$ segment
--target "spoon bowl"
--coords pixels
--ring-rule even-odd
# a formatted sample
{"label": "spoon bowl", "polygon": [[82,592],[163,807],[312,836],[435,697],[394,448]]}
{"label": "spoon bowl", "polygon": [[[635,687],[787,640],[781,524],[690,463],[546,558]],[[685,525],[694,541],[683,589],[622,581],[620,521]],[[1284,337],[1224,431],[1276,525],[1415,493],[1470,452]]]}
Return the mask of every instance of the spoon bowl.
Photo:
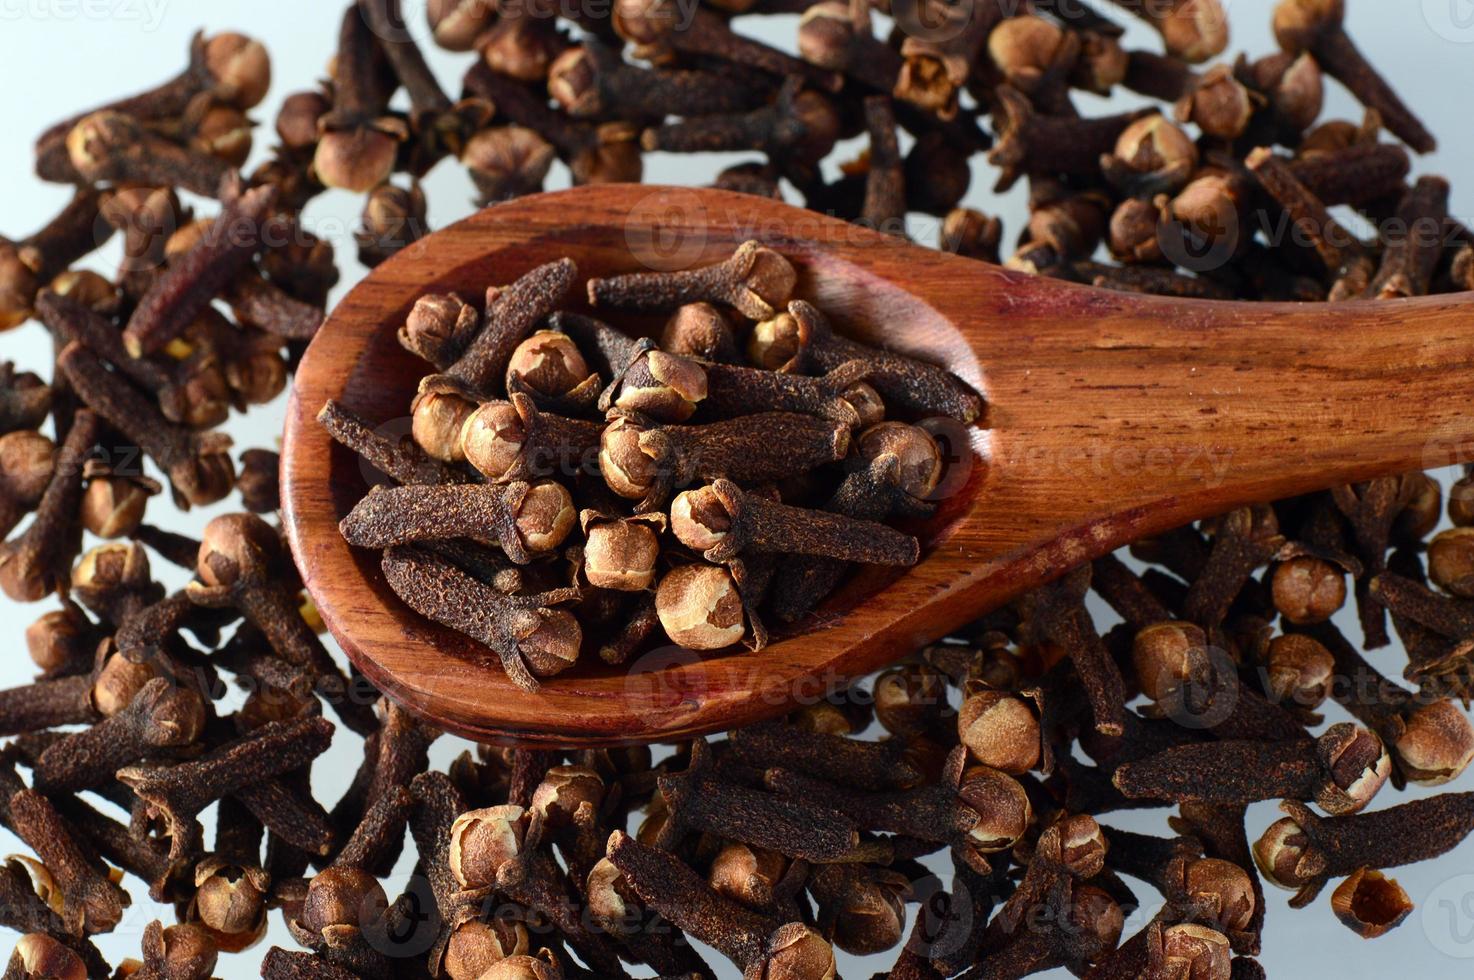
{"label": "spoon bowl", "polygon": [[[711,190],[612,184],[532,196],[492,207],[410,246],[371,273],[337,307],[302,359],[289,409],[281,471],[286,528],[303,579],[329,629],[358,669],[388,695],[439,727],[476,740],[573,747],[679,739],[744,725],[809,703],[955,629],[1027,590],[1137,538],[1248,504],[1474,457],[1474,414],[1463,411],[1474,369],[1474,305],[1468,295],[1329,305],[1190,301],[1100,290],[1018,273],[942,253],[763,198]],[[989,407],[975,425],[924,419],[949,458],[933,519],[906,528],[922,540],[922,559],[910,570],[859,573],[816,613],[757,653],[660,648],[615,668],[588,657],[532,694],[512,685],[489,650],[410,611],[388,588],[375,551],[349,548],[336,525],[381,475],[330,439],[314,418],[330,398],[396,436],[409,433],[408,407],[427,364],[400,348],[395,332],[421,294],[450,291],[472,298],[547,261],[572,256],[583,279],[617,273],[684,268],[717,262],[752,237],[781,251],[800,271],[796,294],[828,314],[839,333],[945,366],[984,395]]]}

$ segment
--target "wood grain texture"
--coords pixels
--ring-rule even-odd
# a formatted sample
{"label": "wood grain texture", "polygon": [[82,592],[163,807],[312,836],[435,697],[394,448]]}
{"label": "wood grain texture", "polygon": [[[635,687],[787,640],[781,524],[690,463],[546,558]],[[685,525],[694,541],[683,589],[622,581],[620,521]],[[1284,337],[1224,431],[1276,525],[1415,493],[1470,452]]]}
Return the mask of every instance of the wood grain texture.
{"label": "wood grain texture", "polygon": [[[771,717],[902,656],[1037,584],[1133,539],[1240,506],[1394,472],[1444,465],[1474,457],[1474,416],[1465,405],[1474,375],[1474,299],[1469,295],[1342,305],[1241,304],[1175,300],[1104,291],[1026,276],[926,249],[764,199],[723,192],[619,184],[540,195],[492,207],[411,246],[371,274],[344,299],[311,346],[297,378],[285,435],[282,479],[287,526],[297,563],[326,623],[357,666],[394,699],[450,730],[480,740],[585,745],[682,738]],[[399,348],[394,333],[418,295],[452,289],[472,298],[554,257],[574,256],[582,276],[714,262],[754,236],[784,251],[801,267],[799,294],[829,313],[843,333],[943,363],[986,395],[990,408],[979,426],[937,425],[956,455],[937,517],[920,528],[924,559],[906,574],[856,579],[801,633],[755,654],[658,651],[628,669],[586,665],[549,680],[535,696],[518,690],[474,643],[415,616],[386,587],[375,552],[349,549],[335,527],[375,475],[324,434],[313,418],[329,397],[397,432],[408,432],[408,402],[427,366]]]}

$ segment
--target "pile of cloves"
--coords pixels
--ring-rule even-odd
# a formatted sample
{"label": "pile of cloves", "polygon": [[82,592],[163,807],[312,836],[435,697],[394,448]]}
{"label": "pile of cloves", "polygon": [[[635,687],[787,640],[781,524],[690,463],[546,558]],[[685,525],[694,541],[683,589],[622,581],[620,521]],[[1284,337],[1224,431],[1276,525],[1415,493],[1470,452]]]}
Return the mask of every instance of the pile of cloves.
{"label": "pile of cloves", "polygon": [[[420,176],[455,156],[490,203],[541,189],[557,164],[579,182],[638,179],[644,152],[751,151],[713,184],[794,201],[899,235],[939,220],[941,247],[969,257],[1004,258],[1001,223],[964,203],[973,155],[1029,186],[1030,216],[1007,265],[1111,288],[1239,300],[1383,298],[1474,288],[1474,238],[1449,212],[1447,182],[1411,172],[1434,138],[1350,40],[1339,0],[1281,0],[1273,18],[1279,52],[1233,59],[1220,0],[1118,5],[1154,28],[1162,43],[1134,50],[1098,5],[997,0],[908,11],[862,0],[618,0],[610,9],[438,0],[427,5],[434,42],[473,61],[454,98],[435,79],[395,0],[361,0],[345,10],[327,80],[283,100],[265,162],[245,168],[271,68],[262,45],[238,34],[200,35],[176,78],[53,125],[36,142],[36,174],[76,189],[57,217],[27,238],[0,240],[0,329],[37,317],[55,339],[55,364],[0,367],[0,588],[14,601],[56,600],[24,632],[36,680],[0,693],[0,820],[31,852],[0,863],[0,925],[20,933],[5,978],[114,977],[93,940],[124,925],[136,895],[172,906],[115,975],[205,980],[281,919],[301,949],[264,951],[260,971],[269,979],[604,980],[628,976],[714,977],[717,955],[765,980],[835,977],[836,953],[886,956],[891,980],[1016,978],[1058,967],[1095,980],[1252,980],[1259,967],[1267,881],[1371,938],[1394,930],[1413,910],[1395,869],[1447,853],[1474,831],[1474,794],[1451,792],[1384,807],[1388,786],[1451,784],[1474,758],[1474,470],[1450,489],[1417,472],[1248,508],[1164,534],[1078,568],[873,678],[767,723],[675,746],[579,751],[471,748],[440,772],[429,754],[440,735],[389,702],[331,652],[281,540],[275,453],[251,448],[232,459],[221,423],[281,392],[338,279],[333,243],[312,236],[303,210],[329,186],[366,195],[357,257],[373,265],[427,232]],[[903,420],[976,413],[972,393],[850,341],[789,293],[782,255],[747,245],[727,264],[671,278],[595,280],[588,304],[598,316],[663,316],[647,343],[560,306],[579,274],[558,262],[477,297],[426,296],[400,338],[434,368],[413,408],[413,438],[394,442],[335,405],[321,421],[395,483],[368,496],[346,530],[384,551],[384,574],[409,598],[462,594],[451,625],[483,640],[524,684],[562,668],[579,646],[620,663],[662,629],[687,646],[761,642],[763,620],[794,622],[835,585],[849,560],[906,556],[904,534],[765,567],[763,545],[801,499],[868,523],[925,516],[936,450]],[[713,466],[691,429],[740,425],[756,392],[824,462],[833,485]],[[347,732],[361,737],[362,760],[348,784],[328,791],[316,759]],[[167,485],[177,506],[241,500],[194,539],[153,503]],[[744,36],[741,16],[798,15],[795,55]],[[1075,97],[1127,90],[1158,107],[1083,118]],[[1320,119],[1326,75],[1362,102],[1362,120]],[[106,276],[82,264],[112,234],[123,239],[123,262]],[[158,561],[188,569],[192,582],[170,592],[153,575]],[[1166,813],[1157,834],[1126,830],[1126,811]],[[869,151],[833,169],[833,146],[863,133]],[[1247,808],[1273,799],[1284,816],[1258,832]],[[1332,215],[1350,208],[1376,230],[1365,240]],[[720,594],[719,618],[681,614]],[[1378,653],[1398,638],[1405,663]]]}
{"label": "pile of cloves", "polygon": [[793,296],[797,273],[782,253],[749,240],[723,262],[679,272],[617,275],[587,281],[587,297],[597,312],[666,315],[658,340],[626,333],[602,320],[563,309],[579,279],[572,260],[550,262],[487,292],[483,311],[451,293],[420,297],[398,334],[403,346],[431,363],[411,406],[412,440],[393,446],[336,402],[324,406],[320,419],[330,433],[398,484],[373,487],[339,525],[350,545],[381,550],[384,577],[408,607],[489,647],[514,682],[527,689],[575,664],[586,645],[611,664],[664,641],[699,651],[767,644],[767,617],[790,623],[810,612],[837,586],[852,564],[907,566],[919,560],[920,542],[883,521],[931,514],[945,461],[928,429],[897,418],[975,420],[983,407],[977,394],[943,368],[852,341],[836,331],[816,307]]}

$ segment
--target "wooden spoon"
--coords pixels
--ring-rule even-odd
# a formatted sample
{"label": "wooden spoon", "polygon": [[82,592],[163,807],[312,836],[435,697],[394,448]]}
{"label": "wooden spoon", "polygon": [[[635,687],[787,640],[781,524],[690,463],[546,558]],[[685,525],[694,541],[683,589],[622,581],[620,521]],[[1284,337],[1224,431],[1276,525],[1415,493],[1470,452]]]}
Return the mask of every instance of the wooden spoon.
{"label": "wooden spoon", "polygon": [[[287,529],[301,574],[327,625],[359,670],[392,697],[443,728],[475,739],[575,746],[683,738],[777,715],[916,650],[1026,590],[1132,540],[1234,508],[1397,472],[1447,465],[1474,456],[1474,326],[1469,295],[1346,304],[1270,304],[1185,301],[1086,288],[955,257],[762,198],[716,191],[620,184],[539,195],[491,207],[410,247],[369,275],[343,300],[312,344],[298,372],[286,429],[282,479]],[[749,237],[762,239],[793,259],[800,270],[799,296],[817,304],[845,334],[945,365],[986,396],[989,410],[976,427],[944,426],[954,454],[937,517],[920,529],[924,558],[905,574],[859,578],[799,632],[760,651],[702,655],[668,648],[619,668],[583,662],[531,694],[514,687],[484,648],[411,612],[386,586],[376,552],[349,548],[336,527],[376,475],[320,429],[314,416],[330,398],[395,433],[407,433],[409,402],[427,365],[401,349],[394,334],[416,299],[426,292],[454,290],[469,298],[557,257],[572,256],[582,277],[718,262]]]}

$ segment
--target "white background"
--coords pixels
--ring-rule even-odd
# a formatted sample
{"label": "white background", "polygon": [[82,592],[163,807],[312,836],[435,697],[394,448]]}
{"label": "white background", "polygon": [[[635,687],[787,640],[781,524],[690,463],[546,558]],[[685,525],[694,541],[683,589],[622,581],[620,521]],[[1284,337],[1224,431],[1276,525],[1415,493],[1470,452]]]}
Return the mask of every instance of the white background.
{"label": "white background", "polygon": [[[20,239],[48,220],[69,198],[66,188],[39,183],[31,174],[31,139],[54,120],[170,77],[183,66],[190,36],[195,29],[243,31],[266,42],[272,56],[275,77],[269,98],[253,115],[262,123],[253,162],[261,158],[280,99],[323,76],[343,6],[329,0],[212,0],[208,3],[131,0],[0,0],[0,69],[3,73],[3,130],[8,137],[0,143],[0,234]],[[1272,891],[1262,961],[1272,976],[1366,978],[1467,976],[1474,967],[1474,846],[1471,842],[1438,861],[1394,873],[1419,907],[1402,927],[1385,938],[1364,943],[1336,922],[1328,907],[1329,890],[1308,910],[1289,911],[1283,893]],[[1469,94],[1474,91],[1474,3],[1469,0],[1350,0],[1349,24],[1355,39],[1419,111],[1441,142],[1441,151],[1418,162],[1417,171],[1447,174],[1454,182],[1453,210],[1468,223],[1474,211],[1474,129],[1469,126]],[[361,276],[350,237],[361,202],[337,191],[315,201],[308,214],[312,228],[336,243],[344,277],[337,296]],[[0,688],[27,683],[32,669],[21,640],[22,628],[49,606],[20,607],[0,598],[0,636],[8,638],[0,664]],[[473,188],[454,163],[443,163],[425,182],[433,228],[468,214]],[[1269,28],[1272,0],[1229,0],[1235,39],[1229,51],[1259,56],[1275,49]],[[110,962],[137,953],[141,929],[156,916],[172,922],[170,910],[153,907],[131,880],[135,905],[118,931],[97,941]],[[678,184],[706,184],[722,165],[739,158],[647,156],[646,180]],[[1023,186],[1001,201],[989,193],[994,175],[978,160],[969,204],[1003,216],[1009,245],[1023,224]],[[359,761],[358,739],[343,736],[316,769],[316,791],[330,805]],[[51,342],[34,323],[0,337],[0,357],[45,374]],[[275,446],[282,403],[231,423],[238,447]],[[295,948],[274,915],[270,938],[244,955],[222,958],[217,975],[231,978],[257,975],[257,961],[271,943]],[[791,48],[794,18],[744,19],[741,28]],[[431,63],[453,95],[470,57],[430,50]],[[159,507],[153,517],[190,531],[235,505],[228,503],[180,518]],[[841,971],[852,980],[889,968],[893,953],[860,961],[842,959]],[[1332,84],[1327,116],[1359,118],[1360,110]],[[1383,672],[1397,677],[1406,658],[1395,647],[1372,655]],[[1165,833],[1164,819],[1119,816],[1105,823]],[[449,737],[437,744],[433,760],[442,767],[465,747]],[[1267,803],[1250,811],[1253,836],[1277,816]],[[1155,35],[1131,23],[1128,47],[1155,47]],[[88,263],[108,273],[117,260],[116,243]],[[156,573],[172,587],[182,584],[179,575],[155,562]],[[0,831],[0,854],[25,848]],[[1082,96],[1085,113],[1105,111],[1105,103]],[[912,232],[923,241],[933,240],[936,229],[916,225]],[[548,187],[567,186],[566,173],[557,167]],[[1389,788],[1379,805],[1399,802]],[[420,0],[406,0],[406,10],[419,10]],[[1474,788],[1474,775],[1456,788]],[[1143,918],[1127,922],[1129,936]],[[843,148],[836,160],[854,155]]]}

